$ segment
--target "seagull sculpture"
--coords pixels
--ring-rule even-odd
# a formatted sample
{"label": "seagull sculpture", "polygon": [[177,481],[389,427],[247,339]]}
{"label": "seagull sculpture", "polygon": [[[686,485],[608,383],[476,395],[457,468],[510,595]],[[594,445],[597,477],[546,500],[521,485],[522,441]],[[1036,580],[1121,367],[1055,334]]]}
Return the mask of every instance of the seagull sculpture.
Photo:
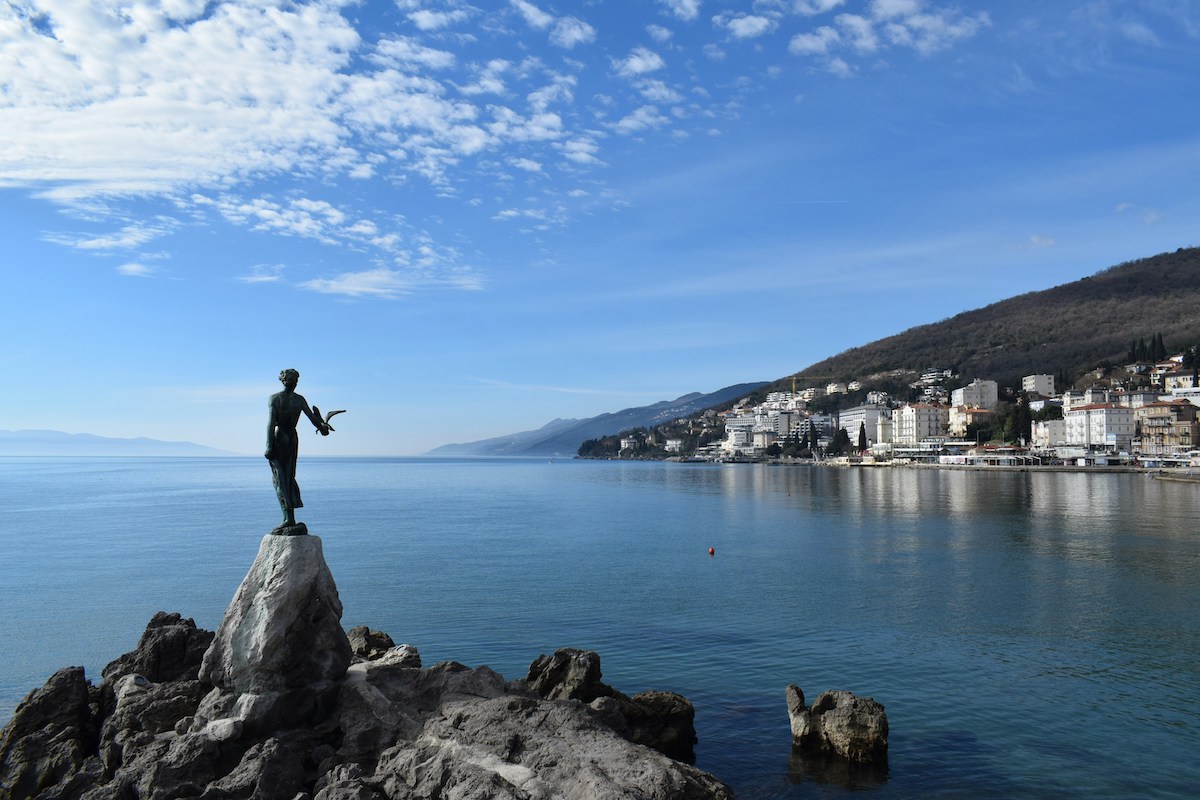
{"label": "seagull sculpture", "polygon": [[[330,419],[337,414],[345,413],[345,409],[335,410],[326,413],[323,419],[325,426],[331,431],[335,430],[329,423]],[[315,404],[312,408],[314,415],[320,418],[321,414],[318,407]]]}

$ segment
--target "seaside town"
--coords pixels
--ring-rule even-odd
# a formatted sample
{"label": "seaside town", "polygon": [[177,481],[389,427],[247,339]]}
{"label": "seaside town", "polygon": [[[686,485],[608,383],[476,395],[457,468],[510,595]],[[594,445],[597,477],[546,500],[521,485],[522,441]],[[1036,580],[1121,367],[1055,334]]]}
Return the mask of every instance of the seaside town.
{"label": "seaside town", "polygon": [[[670,459],[726,462],[813,459],[848,465],[921,464],[1012,467],[1042,466],[1167,468],[1200,466],[1200,387],[1193,350],[1156,361],[1139,361],[1118,367],[1099,367],[1074,383],[1091,383],[1087,389],[1058,389],[1055,374],[1026,374],[1017,386],[1002,388],[997,381],[977,377],[966,383],[950,369],[929,369],[920,374],[903,370],[872,376],[871,384],[915,378],[907,384],[910,399],[901,401],[882,390],[864,391],[866,381],[830,382],[821,386],[771,392],[762,399],[751,396],[724,412],[710,410],[677,424],[621,434],[617,457],[661,457]],[[841,409],[836,406],[858,393],[865,401]]]}

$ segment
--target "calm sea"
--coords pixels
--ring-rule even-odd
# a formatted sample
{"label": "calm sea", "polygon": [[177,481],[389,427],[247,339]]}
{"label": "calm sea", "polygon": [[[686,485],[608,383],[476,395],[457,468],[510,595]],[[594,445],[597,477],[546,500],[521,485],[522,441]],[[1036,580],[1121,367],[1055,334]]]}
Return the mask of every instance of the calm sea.
{"label": "calm sea", "polygon": [[[308,507],[298,515],[321,537],[345,607],[344,625],[365,624],[418,647],[426,664],[451,659],[521,678],[536,655],[569,645],[600,652],[605,681],[628,693],[655,688],[683,692],[697,707],[698,765],[729,781],[744,799],[826,797],[860,790],[884,797],[1196,797],[1200,788],[1200,487],[1137,476],[524,460],[304,459],[298,475]],[[0,722],[7,721],[18,701],[61,666],[83,664],[95,680],[106,662],[133,648],[148,619],[158,610],[178,611],[213,630],[278,513],[263,459],[0,459]],[[784,696],[787,683],[798,683],[810,698],[830,687],[872,696],[886,706],[892,729],[887,774],[838,775],[792,757]]]}

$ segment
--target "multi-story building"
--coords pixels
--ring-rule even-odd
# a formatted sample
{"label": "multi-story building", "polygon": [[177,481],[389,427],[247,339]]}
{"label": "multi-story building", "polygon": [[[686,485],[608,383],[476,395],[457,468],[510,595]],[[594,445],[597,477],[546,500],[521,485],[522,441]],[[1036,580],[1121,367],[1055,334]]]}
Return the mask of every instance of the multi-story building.
{"label": "multi-story building", "polygon": [[1198,407],[1184,400],[1171,400],[1144,405],[1134,410],[1134,418],[1140,437],[1139,451],[1144,455],[1162,456],[1167,455],[1178,455],[1200,446],[1200,424]]}
{"label": "multi-story building", "polygon": [[953,390],[951,396],[951,406],[964,406],[987,409],[994,409],[998,402],[998,385],[996,381],[975,379],[969,385]]}
{"label": "multi-story building", "polygon": [[868,446],[879,443],[879,419],[885,417],[890,418],[891,410],[885,407],[867,404],[858,406],[840,411],[838,415],[838,426],[847,433],[852,443],[856,443],[860,427],[865,429]]}
{"label": "multi-story building", "polygon": [[1054,376],[1050,374],[1036,374],[1022,377],[1022,391],[1027,394],[1031,394],[1035,393],[1044,397],[1050,397],[1054,395],[1055,391],[1055,383]]}
{"label": "multi-story building", "polygon": [[1095,449],[1126,451],[1130,449],[1135,431],[1134,410],[1108,403],[1075,406],[1064,412],[1065,433],[1064,438],[1066,445]]}
{"label": "multi-story building", "polygon": [[756,415],[752,413],[740,413],[727,416],[725,422],[725,437],[721,444],[722,450],[727,453],[733,453],[738,451],[747,452],[753,450],[753,439],[756,422]]}
{"label": "multi-story building", "polygon": [[904,445],[916,445],[925,439],[945,435],[948,427],[948,409],[942,406],[918,403],[906,405],[894,411],[892,439],[895,444]]}
{"label": "multi-story building", "polygon": [[1031,426],[1031,447],[1036,450],[1047,451],[1066,444],[1066,424],[1064,419],[1051,419],[1040,421],[1034,421]]}
{"label": "multi-story building", "polygon": [[995,417],[995,412],[989,409],[960,406],[951,406],[948,410],[948,429],[951,436],[960,438],[965,436],[969,426],[973,424],[985,423]]}

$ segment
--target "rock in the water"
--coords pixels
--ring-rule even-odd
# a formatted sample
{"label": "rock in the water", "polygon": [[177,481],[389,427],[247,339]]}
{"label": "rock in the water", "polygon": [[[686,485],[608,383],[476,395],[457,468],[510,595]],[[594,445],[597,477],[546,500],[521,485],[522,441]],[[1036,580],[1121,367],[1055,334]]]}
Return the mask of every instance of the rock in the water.
{"label": "rock in the water", "polygon": [[883,706],[870,698],[860,698],[847,691],[827,691],[819,695],[811,707],[806,707],[803,692],[794,684],[788,686],[785,692],[794,747],[812,752],[834,754],[853,762],[879,764],[886,762],[887,752],[888,721]]}
{"label": "rock in the water", "polygon": [[204,682],[231,692],[261,694],[332,685],[341,680],[351,660],[350,642],[340,624],[342,607],[333,578],[324,559],[319,536],[265,536],[256,559],[236,593],[203,660],[199,675]]}

